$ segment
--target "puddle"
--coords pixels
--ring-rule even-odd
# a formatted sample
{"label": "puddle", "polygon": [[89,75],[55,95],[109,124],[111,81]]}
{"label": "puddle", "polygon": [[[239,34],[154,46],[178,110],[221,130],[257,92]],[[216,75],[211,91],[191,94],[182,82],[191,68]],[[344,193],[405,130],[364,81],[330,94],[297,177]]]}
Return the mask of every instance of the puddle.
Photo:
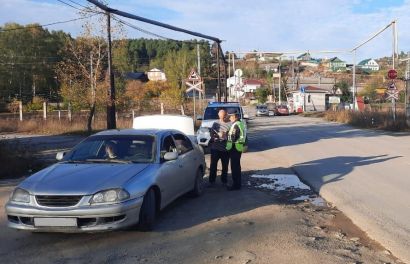
{"label": "puddle", "polygon": [[284,194],[284,190],[286,193],[285,197],[290,201],[298,202],[299,201],[306,201],[316,206],[322,207],[326,206],[326,201],[314,193],[309,186],[301,182],[298,176],[293,174],[268,174],[262,175],[254,174],[250,176],[250,181],[248,181],[248,185],[253,186],[260,189],[271,190]]}
{"label": "puddle", "polygon": [[295,189],[310,190],[310,187],[301,182],[297,176],[292,174],[277,174],[261,175],[257,175],[256,174],[249,176],[252,178],[267,179],[271,181],[270,183],[265,183],[255,187],[259,188],[263,188],[280,191],[286,190],[291,188]]}

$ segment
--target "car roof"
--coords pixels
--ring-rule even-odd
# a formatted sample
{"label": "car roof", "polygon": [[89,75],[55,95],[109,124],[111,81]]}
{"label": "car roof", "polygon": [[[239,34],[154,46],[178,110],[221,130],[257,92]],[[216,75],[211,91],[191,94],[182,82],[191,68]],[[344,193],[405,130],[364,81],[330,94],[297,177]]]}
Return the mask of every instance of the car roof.
{"label": "car roof", "polygon": [[209,103],[208,103],[207,107],[230,107],[228,106],[236,107],[240,107],[240,104],[237,102],[211,102]]}
{"label": "car roof", "polygon": [[178,133],[182,133],[182,132],[172,129],[113,129],[109,130],[106,130],[92,135],[92,136],[121,135],[154,135],[158,136],[168,132]]}

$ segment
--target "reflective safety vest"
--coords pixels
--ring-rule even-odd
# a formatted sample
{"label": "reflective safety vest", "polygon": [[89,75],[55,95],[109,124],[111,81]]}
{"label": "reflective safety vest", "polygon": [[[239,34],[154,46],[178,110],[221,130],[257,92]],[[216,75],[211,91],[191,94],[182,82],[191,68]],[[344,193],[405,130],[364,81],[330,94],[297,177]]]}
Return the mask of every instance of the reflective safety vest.
{"label": "reflective safety vest", "polygon": [[[236,121],[231,127],[228,133],[228,138],[226,148],[228,151],[231,150],[233,145],[235,145],[236,150],[239,152],[243,152],[244,150],[245,139],[244,132],[244,125],[242,121]],[[232,139],[232,134],[233,134],[235,130],[235,126],[238,126],[240,131],[240,135],[236,142],[233,142]]]}

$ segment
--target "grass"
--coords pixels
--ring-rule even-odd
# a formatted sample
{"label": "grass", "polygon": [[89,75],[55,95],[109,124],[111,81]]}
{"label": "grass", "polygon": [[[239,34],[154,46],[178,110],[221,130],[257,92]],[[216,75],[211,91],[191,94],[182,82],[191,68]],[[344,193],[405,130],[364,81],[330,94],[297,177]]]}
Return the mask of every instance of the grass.
{"label": "grass", "polygon": [[330,121],[348,124],[360,128],[377,129],[397,132],[404,131],[410,131],[409,127],[407,126],[406,121],[405,113],[402,111],[397,111],[396,116],[396,120],[394,123],[393,120],[392,113],[389,111],[380,111],[374,110],[370,111],[356,112],[346,110],[344,111],[330,111],[309,115],[304,114],[304,116],[319,117],[323,118],[328,121]]}
{"label": "grass", "polygon": [[[82,134],[86,133],[87,129],[86,125],[87,121],[85,117],[74,118],[71,122],[69,120],[65,119],[60,120],[53,118],[46,120],[39,118],[31,118],[26,120],[20,121],[14,118],[0,119],[0,132],[7,133],[18,133],[41,134]],[[96,118],[93,122],[92,128],[94,132],[106,129],[106,120],[102,118]],[[132,118],[118,118],[117,123],[117,128],[130,128],[132,125]]]}
{"label": "grass", "polygon": [[32,152],[30,151],[29,146],[25,146],[15,141],[12,144],[5,141],[0,141],[0,164],[2,164],[0,172],[0,179],[6,179],[19,178],[28,175],[45,167],[46,165],[45,163],[35,158]]}

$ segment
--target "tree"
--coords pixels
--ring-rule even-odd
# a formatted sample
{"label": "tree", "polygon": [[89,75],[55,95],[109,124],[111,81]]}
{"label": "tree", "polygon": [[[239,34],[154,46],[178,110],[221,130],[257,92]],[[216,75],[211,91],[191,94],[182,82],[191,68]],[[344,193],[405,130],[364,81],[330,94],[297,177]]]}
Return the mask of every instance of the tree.
{"label": "tree", "polygon": [[[63,89],[62,93],[66,100],[77,105],[87,107],[89,110],[87,121],[87,128],[88,132],[92,132],[92,122],[97,106],[103,107],[108,102],[107,91],[108,87],[107,64],[107,44],[105,39],[106,31],[105,33],[106,15],[100,15],[97,20],[92,19],[85,20],[82,31],[80,36],[75,39],[67,39],[65,47],[63,51],[64,55],[64,60],[59,63],[59,76],[63,83]],[[113,38],[121,34],[122,27],[115,23],[112,27],[112,34]],[[121,54],[125,54],[124,50],[120,47],[113,48]],[[117,65],[125,67],[123,61],[117,60]],[[88,14],[88,9],[79,13],[84,16]],[[124,43],[120,41],[113,42],[119,44]]]}
{"label": "tree", "polygon": [[264,104],[267,100],[268,95],[270,94],[270,90],[266,88],[261,87],[261,88],[256,89],[255,94],[255,96],[259,103]]}
{"label": "tree", "polygon": [[34,96],[40,96],[49,100],[56,101],[59,99],[58,94],[58,82],[56,78],[56,63],[61,59],[59,52],[64,44],[64,40],[70,36],[62,31],[49,31],[36,24],[31,24],[24,26],[14,23],[8,23],[1,27],[4,31],[0,32],[0,100],[5,101],[10,101],[14,98],[21,100],[25,103],[30,102]]}
{"label": "tree", "polygon": [[335,84],[335,89],[338,90],[338,89],[340,90],[342,94],[341,95],[341,101],[344,102],[352,102],[353,98],[352,99],[352,94],[350,91],[348,82],[344,80],[340,81]]}

